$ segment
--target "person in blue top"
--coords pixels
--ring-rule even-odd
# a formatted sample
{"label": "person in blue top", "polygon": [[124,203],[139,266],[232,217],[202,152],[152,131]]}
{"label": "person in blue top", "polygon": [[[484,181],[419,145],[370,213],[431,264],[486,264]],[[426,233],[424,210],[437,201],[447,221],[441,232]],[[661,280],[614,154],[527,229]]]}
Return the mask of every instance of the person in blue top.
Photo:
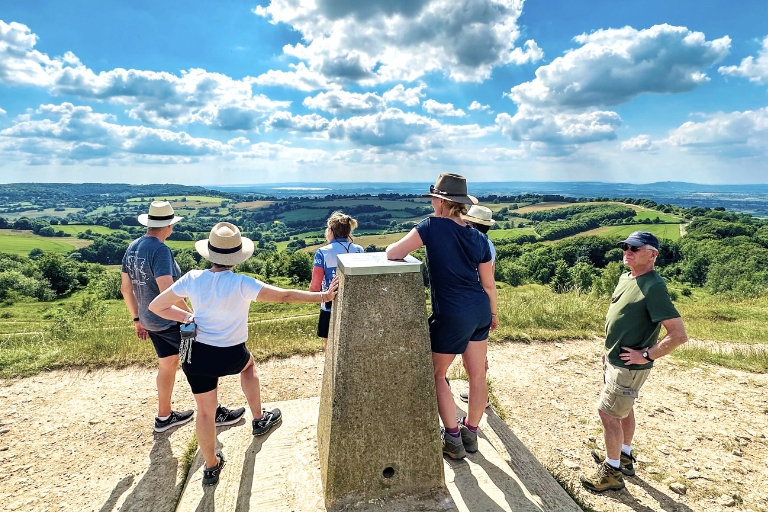
{"label": "person in blue top", "polygon": [[[489,331],[497,327],[497,298],[490,247],[485,236],[462,220],[461,215],[467,213],[466,205],[478,203],[475,198],[467,194],[465,177],[455,174],[441,174],[436,183],[424,197],[431,197],[434,215],[423,220],[401,240],[390,245],[386,251],[388,259],[400,259],[424,245],[426,249],[426,264],[430,283],[432,314],[428,318],[438,410],[443,424],[443,452],[451,458],[458,459],[465,457],[467,452],[477,452],[477,427],[482,417],[488,398],[485,366]],[[457,422],[456,407],[446,376],[447,371],[457,354],[462,354],[469,378],[469,395],[468,416]]]}
{"label": "person in blue top", "polygon": [[[494,275],[495,273],[495,264],[496,252],[495,247],[487,234],[491,226],[495,225],[495,221],[492,217],[492,211],[487,207],[479,205],[472,205],[466,215],[461,215],[462,220],[485,235],[491,252],[491,261],[494,266]],[[469,399],[469,393],[462,393],[459,398],[466,403]],[[489,400],[485,406],[490,408],[491,404]],[[488,363],[486,358],[486,371],[488,368]]]}
{"label": "person in blue top", "polygon": [[[353,231],[357,226],[357,222],[354,218],[339,211],[335,211],[328,219],[325,234],[326,240],[330,243],[316,250],[314,258],[312,279],[310,285],[310,291],[316,292],[327,290],[336,273],[337,259],[338,254],[357,253],[365,252],[361,246],[353,243],[351,235]],[[317,336],[323,338],[324,348],[327,348],[328,335],[331,313],[331,302],[321,303],[321,309],[318,323]]]}

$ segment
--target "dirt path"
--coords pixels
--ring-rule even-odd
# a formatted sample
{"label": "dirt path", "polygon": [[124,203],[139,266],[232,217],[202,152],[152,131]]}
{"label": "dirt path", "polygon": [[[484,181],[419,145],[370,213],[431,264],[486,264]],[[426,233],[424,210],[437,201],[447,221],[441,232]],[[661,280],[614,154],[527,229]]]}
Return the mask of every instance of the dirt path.
{"label": "dirt path", "polygon": [[[155,496],[155,511],[172,511],[181,479],[179,461],[195,431],[192,423],[163,434],[153,434],[151,426],[156,404],[153,369],[140,368],[91,372],[55,371],[20,380],[3,382],[0,388],[0,500],[0,510],[38,511],[59,510],[98,511],[137,510],[147,495]],[[609,511],[706,511],[726,509],[724,494],[733,495],[731,510],[768,511],[768,441],[768,376],[707,367],[687,369],[662,360],[649,381],[638,407],[638,429],[635,445],[641,462],[637,477],[631,478],[627,490],[602,496],[582,493],[595,509]],[[515,432],[541,460],[576,483],[580,471],[594,469],[588,451],[595,441],[601,445],[599,422],[593,407],[601,380],[596,343],[583,341],[560,344],[493,346],[489,355],[495,391]],[[268,362],[260,366],[264,401],[283,400],[319,395],[323,355]],[[221,379],[220,402],[235,406],[245,403],[236,377]],[[173,405],[178,409],[194,407],[193,397],[179,371]],[[669,489],[670,478],[687,485],[687,494],[680,496]]]}

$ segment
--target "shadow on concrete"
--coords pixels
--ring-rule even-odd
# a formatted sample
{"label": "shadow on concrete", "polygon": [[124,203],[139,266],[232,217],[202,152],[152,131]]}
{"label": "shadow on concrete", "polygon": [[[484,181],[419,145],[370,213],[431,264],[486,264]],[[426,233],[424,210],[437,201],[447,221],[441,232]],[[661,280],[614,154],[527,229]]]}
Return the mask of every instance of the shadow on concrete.
{"label": "shadow on concrete", "polygon": [[[536,503],[532,502],[525,497],[525,491],[516,480],[515,480],[493,463],[485,458],[479,452],[468,456],[468,457],[482,468],[496,487],[502,491],[509,506],[510,510],[518,510],[521,506],[520,499],[523,498],[531,504],[531,508],[539,509],[539,507]],[[480,430],[479,437],[487,439],[485,435]],[[511,492],[507,492],[510,487],[512,488]]]}
{"label": "shadow on concrete", "polygon": [[117,501],[130,487],[134,479],[133,475],[129,475],[120,480],[111,493],[109,497],[102,507],[99,510],[99,512],[112,512]]}
{"label": "shadow on concrete", "polygon": [[256,455],[261,451],[263,443],[269,438],[274,430],[274,428],[265,435],[259,436],[253,436],[252,440],[245,452],[244,457],[235,510],[239,512],[248,512],[250,509],[250,498],[252,493],[255,468],[255,463]]}
{"label": "shadow on concrete", "polygon": [[[170,442],[172,432],[154,433],[154,443],[149,456],[150,460],[148,468],[120,508],[121,512],[133,511],[140,512],[151,510],[161,512],[171,512],[175,510],[177,500],[182,488],[176,481],[178,469],[178,461],[173,455]],[[133,478],[125,477],[115,488],[100,512],[110,511],[125,490],[120,491],[120,487],[129,486]]]}
{"label": "shadow on concrete", "polygon": [[205,486],[203,489],[203,495],[196,509],[195,508],[195,512],[211,512],[215,511],[215,493],[217,486]]}
{"label": "shadow on concrete", "polygon": [[[457,490],[465,504],[470,510],[475,510],[487,512],[506,512],[501,506],[492,499],[480,485],[477,479],[471,472],[467,463],[462,460],[457,461],[445,459],[454,472],[454,484]],[[471,455],[471,460],[485,469],[491,465],[479,452]],[[499,485],[496,480],[492,479],[498,488],[503,492],[509,504],[510,500],[503,488],[507,486],[503,484]],[[507,474],[503,476],[509,478]]]}

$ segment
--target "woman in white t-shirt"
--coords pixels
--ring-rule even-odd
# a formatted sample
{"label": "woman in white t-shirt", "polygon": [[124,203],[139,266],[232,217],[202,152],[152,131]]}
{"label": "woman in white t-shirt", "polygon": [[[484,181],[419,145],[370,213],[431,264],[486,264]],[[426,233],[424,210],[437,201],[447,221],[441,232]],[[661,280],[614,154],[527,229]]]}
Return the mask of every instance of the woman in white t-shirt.
{"label": "woman in white t-shirt", "polygon": [[[268,411],[261,408],[259,379],[253,358],[245,345],[248,335],[247,319],[251,301],[274,302],[324,302],[334,300],[339,284],[334,280],[328,290],[316,293],[297,290],[287,290],[265,284],[253,278],[232,272],[232,267],[248,259],[254,253],[254,244],[250,239],[242,237],[238,227],[222,221],[212,228],[209,239],[198,241],[195,245],[196,251],[213,264],[209,270],[191,270],[152,301],[148,308],[159,316],[183,323],[182,332],[195,324],[196,332],[194,343],[189,344],[189,352],[182,355],[182,368],[192,389],[197,405],[196,428],[198,443],[205,459],[203,485],[215,485],[225,461],[222,452],[215,450],[215,415],[218,402],[217,393],[218,377],[240,373],[242,388],[253,416],[252,426],[254,435],[263,435],[282,420],[279,408]],[[173,304],[184,298],[190,298],[195,313],[188,313]]]}

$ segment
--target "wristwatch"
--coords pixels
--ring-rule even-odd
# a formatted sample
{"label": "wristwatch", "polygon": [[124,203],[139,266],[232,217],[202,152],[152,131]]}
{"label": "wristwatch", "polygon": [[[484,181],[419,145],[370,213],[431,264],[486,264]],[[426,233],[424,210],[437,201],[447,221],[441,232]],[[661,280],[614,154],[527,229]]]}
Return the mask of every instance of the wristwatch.
{"label": "wristwatch", "polygon": [[642,356],[649,361],[653,362],[654,361],[649,355],[649,350],[646,350],[642,352]]}

